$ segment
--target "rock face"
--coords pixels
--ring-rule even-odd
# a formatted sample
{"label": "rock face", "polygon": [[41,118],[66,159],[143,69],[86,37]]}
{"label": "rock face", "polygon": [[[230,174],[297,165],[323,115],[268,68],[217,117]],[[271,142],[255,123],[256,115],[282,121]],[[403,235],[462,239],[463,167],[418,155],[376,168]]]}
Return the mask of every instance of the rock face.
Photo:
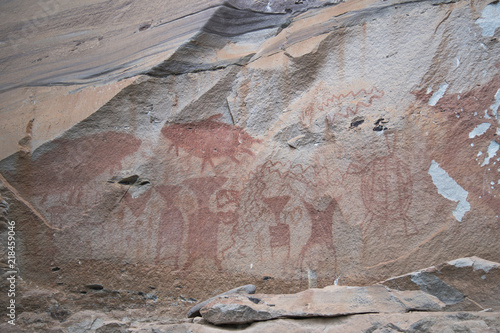
{"label": "rock face", "polygon": [[[188,38],[160,61],[140,63],[138,73],[142,73],[95,112],[53,140],[31,150],[39,119],[22,123],[21,150],[0,161],[0,193],[9,205],[8,219],[17,221],[19,275],[37,285],[74,293],[89,292],[85,285],[99,285],[107,292],[128,290],[147,295],[153,290],[174,297],[206,298],[239,285],[254,283],[262,293],[287,293],[335,284],[367,285],[451,259],[474,255],[493,261],[500,255],[499,115],[500,95],[499,4],[491,1],[447,1],[351,0],[342,3],[304,1],[268,2],[243,0],[224,4],[200,2],[201,21],[194,20],[196,15],[170,22],[172,31],[155,37],[175,38],[175,22],[196,26]],[[97,66],[80,78],[105,81],[120,77],[136,55],[123,53],[121,59]],[[133,44],[145,40],[139,34],[157,34],[136,21],[133,37],[119,39]],[[80,82],[78,75],[46,68],[58,78]],[[423,275],[418,283],[432,287],[434,277]],[[453,290],[443,303],[455,302],[461,296]],[[58,83],[57,78],[32,81],[38,84]],[[119,49],[106,55],[120,58]],[[100,58],[90,54],[80,62]],[[443,281],[465,295],[459,286]]]}
{"label": "rock face", "polygon": [[[178,68],[182,73],[187,70],[177,66],[177,58],[185,65],[193,49],[187,41],[204,31],[226,37],[236,36],[253,31],[276,27],[289,22],[292,13],[329,4],[328,0],[293,1],[258,1],[232,0],[228,2],[209,0],[178,3],[155,0],[146,0],[138,3],[122,0],[112,2],[101,0],[45,0],[35,2],[23,0],[14,2],[1,2],[0,7],[0,61],[2,65],[2,75],[0,79],[0,111],[3,120],[0,124],[0,160],[19,150],[18,141],[24,138],[26,125],[34,118],[33,138],[29,148],[35,149],[45,142],[53,139],[93,113],[135,79],[117,81],[147,72],[174,54],[167,68]],[[207,48],[199,48],[194,57],[197,64],[190,69],[198,71],[200,59],[209,55],[203,53]],[[174,52],[185,43],[190,51],[182,55]],[[227,57],[237,59],[240,47],[236,47]],[[209,38],[215,47],[223,42]]]}
{"label": "rock face", "polygon": [[[65,295],[60,292],[26,287],[22,282],[18,287],[21,291],[17,304],[21,304],[22,311],[15,327],[5,322],[0,324],[1,332],[30,332],[34,331],[65,332],[222,332],[228,331],[263,332],[361,332],[497,332],[500,327],[500,318],[497,306],[499,297],[496,273],[500,264],[474,257],[459,259],[405,275],[389,279],[382,284],[397,286],[400,290],[391,289],[381,284],[361,287],[339,286],[334,285],[320,289],[314,288],[294,294],[253,294],[256,288],[252,284],[239,287],[199,303],[188,312],[188,317],[198,317],[191,319],[176,317],[171,314],[178,311],[180,307],[171,303],[173,299],[153,292],[131,302],[123,291],[110,292],[117,303],[113,304],[105,296],[106,290],[100,285],[87,285],[88,290],[95,293],[83,296],[93,310],[83,309],[75,304],[83,301],[74,294]],[[488,278],[471,281],[475,272],[480,270],[489,274]],[[416,277],[421,290],[407,290],[417,288],[406,281],[409,276]],[[431,278],[422,279],[422,273],[440,275],[441,285]],[[460,292],[464,293],[460,302],[450,302],[450,295],[455,296]],[[181,301],[195,302],[180,296]],[[488,309],[481,308],[487,304],[493,307]],[[103,304],[105,311],[97,311]],[[432,282],[424,285],[423,280]],[[478,308],[470,308],[472,303]],[[39,302],[46,302],[42,307]]]}
{"label": "rock face", "polygon": [[[438,332],[496,332],[500,327],[500,317],[498,313],[489,314],[485,313],[448,313],[409,313],[405,314],[394,314],[390,315],[370,314],[340,318],[320,318],[293,320],[287,320],[281,319],[270,321],[255,323],[241,331],[248,332],[301,332],[324,333],[347,332],[351,333],[366,332],[401,332],[408,333],[427,332],[431,333]],[[203,325],[189,324],[170,326],[159,332],[184,332],[189,331],[198,333],[223,332],[228,330]]]}

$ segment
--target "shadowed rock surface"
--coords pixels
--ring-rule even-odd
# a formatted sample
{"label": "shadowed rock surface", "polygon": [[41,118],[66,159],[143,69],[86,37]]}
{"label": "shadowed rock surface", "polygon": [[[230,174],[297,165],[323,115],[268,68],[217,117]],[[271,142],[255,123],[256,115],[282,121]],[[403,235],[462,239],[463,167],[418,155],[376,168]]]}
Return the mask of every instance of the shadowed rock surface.
{"label": "shadowed rock surface", "polygon": [[[93,309],[82,310],[75,306],[75,302],[81,302],[76,295],[65,295],[53,291],[27,288],[21,283],[22,291],[20,302],[24,305],[15,328],[5,323],[0,324],[2,332],[30,332],[34,329],[38,331],[57,332],[220,332],[234,331],[251,332],[399,332],[413,333],[420,332],[497,332],[500,328],[500,314],[495,307],[481,310],[463,307],[458,311],[456,305],[443,302],[431,294],[434,290],[394,290],[380,284],[365,287],[331,286],[320,289],[315,288],[294,294],[248,294],[255,291],[255,287],[251,285],[239,287],[200,303],[188,311],[194,316],[199,316],[201,311],[202,317],[187,319],[174,316],[192,300],[181,297],[176,300],[152,292],[148,294],[134,294],[139,298],[125,305],[128,297],[122,292],[105,290],[101,285],[87,286],[92,293],[85,297],[94,300],[93,306],[99,305],[105,294],[113,293],[122,301],[106,311],[97,311]],[[452,281],[472,302],[482,301],[486,290],[491,305],[499,300],[495,281],[470,281],[471,275],[467,273],[467,268],[486,271],[494,275],[500,264],[474,257],[459,259],[406,275],[389,279],[384,284],[398,285],[403,289],[405,277],[423,272],[440,273],[443,280]],[[42,301],[47,302],[45,307],[38,305]],[[459,270],[450,270],[451,266]]]}

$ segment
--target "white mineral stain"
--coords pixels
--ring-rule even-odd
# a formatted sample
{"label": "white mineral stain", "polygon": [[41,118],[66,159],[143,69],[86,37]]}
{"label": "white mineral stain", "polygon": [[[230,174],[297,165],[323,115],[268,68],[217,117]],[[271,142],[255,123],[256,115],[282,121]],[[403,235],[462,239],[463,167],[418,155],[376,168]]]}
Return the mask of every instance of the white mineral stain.
{"label": "white mineral stain", "polygon": [[457,259],[447,263],[458,268],[468,267],[472,267],[474,271],[483,270],[487,274],[492,269],[496,269],[500,267],[498,263],[490,261],[477,257],[468,257],[464,258]]}
{"label": "white mineral stain", "polygon": [[488,164],[489,164],[491,158],[493,158],[499,150],[500,146],[497,142],[493,140],[490,144],[488,148],[488,157],[486,157],[482,165],[480,166],[484,166]]}
{"label": "white mineral stain", "polygon": [[446,91],[449,86],[449,84],[447,83],[443,83],[439,88],[439,90],[434,93],[429,100],[428,104],[431,106],[435,106],[439,100],[440,99],[442,98]]}
{"label": "white mineral stain", "polygon": [[485,7],[482,12],[482,16],[476,20],[476,24],[477,24],[481,27],[483,36],[491,37],[495,34],[495,30],[500,27],[500,2],[495,4],[490,4]]}
{"label": "white mineral stain", "polygon": [[494,117],[498,118],[498,110],[500,106],[500,89],[496,92],[495,97],[495,103],[490,106],[491,109],[493,113]]}
{"label": "white mineral stain", "polygon": [[482,155],[483,154],[482,151],[479,151],[477,155],[478,157]]}
{"label": "white mineral stain", "polygon": [[470,211],[471,205],[467,202],[468,192],[461,187],[453,178],[451,178],[447,172],[441,168],[437,162],[433,160],[430,167],[428,173],[432,178],[434,185],[438,188],[438,193],[447,199],[454,201],[459,203],[456,208],[453,212],[454,217],[461,222],[463,217],[466,212]]}
{"label": "white mineral stain", "polygon": [[339,276],[335,279],[334,284],[335,286],[339,285],[339,280],[341,276]]}
{"label": "white mineral stain", "polygon": [[482,123],[472,130],[469,134],[469,138],[471,138],[471,139],[477,136],[481,136],[483,134],[488,130],[491,125],[490,123]]}
{"label": "white mineral stain", "polygon": [[271,12],[272,10],[271,5],[271,1],[268,1],[268,3],[266,7],[266,11]]}
{"label": "white mineral stain", "polygon": [[469,257],[465,258],[462,258],[458,259],[448,262],[448,264],[452,265],[458,268],[468,267],[472,267],[474,265],[474,261]]}

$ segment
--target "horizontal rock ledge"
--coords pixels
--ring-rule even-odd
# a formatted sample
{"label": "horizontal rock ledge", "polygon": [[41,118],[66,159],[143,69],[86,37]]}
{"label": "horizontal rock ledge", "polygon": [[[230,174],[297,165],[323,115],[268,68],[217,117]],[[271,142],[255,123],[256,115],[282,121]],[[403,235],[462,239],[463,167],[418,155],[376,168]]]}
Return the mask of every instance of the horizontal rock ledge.
{"label": "horizontal rock ledge", "polygon": [[251,296],[247,295],[229,295],[217,297],[199,310],[205,320],[216,325],[246,324],[254,322],[282,318],[332,317],[357,314],[378,313],[403,313],[411,311],[439,311],[446,305],[437,298],[421,291],[396,291],[380,285],[363,287],[329,286],[322,289],[310,289],[296,294],[282,295],[276,295],[256,294]]}

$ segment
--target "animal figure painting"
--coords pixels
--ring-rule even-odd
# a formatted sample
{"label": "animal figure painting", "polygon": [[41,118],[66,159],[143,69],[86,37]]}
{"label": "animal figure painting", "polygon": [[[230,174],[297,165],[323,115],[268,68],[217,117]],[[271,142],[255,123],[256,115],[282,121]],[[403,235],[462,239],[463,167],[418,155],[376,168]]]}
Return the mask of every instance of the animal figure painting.
{"label": "animal figure painting", "polygon": [[176,154],[179,155],[179,147],[190,155],[202,159],[201,171],[203,171],[207,162],[213,168],[215,168],[214,159],[227,158],[238,165],[241,161],[237,159],[238,155],[245,154],[251,156],[255,155],[250,149],[253,144],[261,142],[253,138],[240,127],[215,120],[221,118],[221,113],[202,121],[187,123],[166,125],[161,131],[164,136],[171,142],[170,151],[175,148]]}

